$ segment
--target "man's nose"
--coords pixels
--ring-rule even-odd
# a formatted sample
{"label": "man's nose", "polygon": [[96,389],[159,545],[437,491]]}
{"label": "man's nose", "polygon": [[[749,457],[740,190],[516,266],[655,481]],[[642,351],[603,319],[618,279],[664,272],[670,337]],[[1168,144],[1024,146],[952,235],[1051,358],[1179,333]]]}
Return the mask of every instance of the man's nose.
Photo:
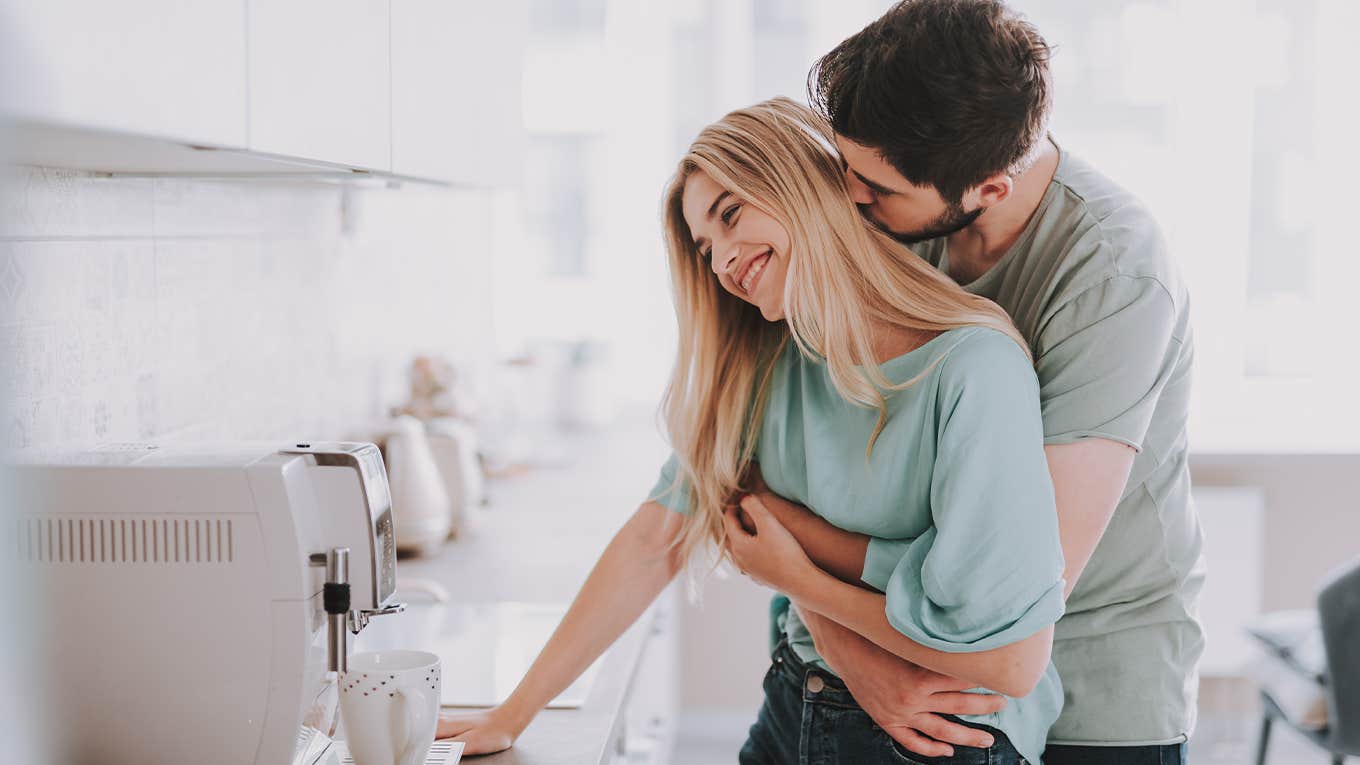
{"label": "man's nose", "polygon": [[867,205],[872,204],[875,200],[875,194],[851,171],[847,170],[845,175],[851,199],[857,204]]}

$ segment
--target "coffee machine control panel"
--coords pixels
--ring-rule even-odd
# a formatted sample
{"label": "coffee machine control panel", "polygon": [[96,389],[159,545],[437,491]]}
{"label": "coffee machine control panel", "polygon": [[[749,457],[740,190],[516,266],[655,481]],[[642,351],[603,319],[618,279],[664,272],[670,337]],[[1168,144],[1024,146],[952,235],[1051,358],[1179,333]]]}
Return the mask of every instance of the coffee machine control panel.
{"label": "coffee machine control panel", "polygon": [[373,609],[380,609],[388,604],[396,590],[396,552],[391,499],[386,472],[381,453],[374,444],[353,442],[311,442],[298,444],[281,451],[286,454],[310,455],[318,466],[350,468],[356,472],[367,503],[365,525],[370,549],[362,555],[355,551],[357,561],[371,561],[372,592],[355,594],[363,603],[371,603]]}

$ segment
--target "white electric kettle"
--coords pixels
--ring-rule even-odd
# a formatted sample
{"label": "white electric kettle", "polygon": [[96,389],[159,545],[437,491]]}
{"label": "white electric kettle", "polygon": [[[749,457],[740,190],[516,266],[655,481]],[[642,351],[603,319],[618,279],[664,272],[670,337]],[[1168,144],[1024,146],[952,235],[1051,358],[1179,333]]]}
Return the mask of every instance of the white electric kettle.
{"label": "white electric kettle", "polygon": [[385,443],[385,457],[391,494],[397,550],[419,554],[433,553],[448,537],[451,529],[450,499],[430,446],[424,424],[410,415],[396,418]]}
{"label": "white electric kettle", "polygon": [[456,536],[462,528],[475,524],[475,517],[485,498],[484,481],[479,457],[476,430],[471,424],[451,418],[435,418],[426,423],[426,432],[435,463],[443,480],[445,489],[450,499],[451,533]]}

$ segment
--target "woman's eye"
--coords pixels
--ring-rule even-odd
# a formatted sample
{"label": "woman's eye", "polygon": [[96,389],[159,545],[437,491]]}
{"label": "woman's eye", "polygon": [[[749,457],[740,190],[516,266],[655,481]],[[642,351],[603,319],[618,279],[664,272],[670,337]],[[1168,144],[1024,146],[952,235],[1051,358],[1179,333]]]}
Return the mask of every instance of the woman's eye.
{"label": "woman's eye", "polygon": [[734,216],[740,207],[740,204],[733,204],[724,210],[721,217],[724,224],[730,225]]}

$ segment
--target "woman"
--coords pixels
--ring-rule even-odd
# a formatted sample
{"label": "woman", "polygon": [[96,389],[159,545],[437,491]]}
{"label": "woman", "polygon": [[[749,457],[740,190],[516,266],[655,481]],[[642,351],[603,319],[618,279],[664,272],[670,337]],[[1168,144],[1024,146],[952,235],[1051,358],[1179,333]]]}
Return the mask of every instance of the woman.
{"label": "woman", "polygon": [[[817,611],[920,666],[1014,697],[1003,711],[972,722],[994,734],[992,751],[961,748],[947,762],[1038,762],[1045,736],[1061,705],[1061,692],[1049,659],[1053,625],[1062,611],[1062,564],[1052,492],[1042,448],[1037,386],[1025,345],[998,307],[959,288],[889,237],[865,225],[849,198],[829,128],[805,106],[779,98],[731,113],[699,134],[664,196],[665,229],[680,332],[678,359],[664,404],[673,451],[652,494],[612,540],[542,654],[505,704],[483,714],[442,719],[439,735],[459,737],[473,754],[508,748],[534,715],[583,671],[633,622],[686,563],[716,549],[757,579],[778,584],[800,608]],[[765,684],[766,702],[740,757],[746,763],[910,761],[856,704],[817,655],[793,608]],[[901,540],[894,560],[818,560],[848,584],[813,562],[766,502],[745,494],[762,479],[774,493],[813,510],[817,519],[854,534]],[[807,517],[783,514],[789,522],[807,523]]]}

